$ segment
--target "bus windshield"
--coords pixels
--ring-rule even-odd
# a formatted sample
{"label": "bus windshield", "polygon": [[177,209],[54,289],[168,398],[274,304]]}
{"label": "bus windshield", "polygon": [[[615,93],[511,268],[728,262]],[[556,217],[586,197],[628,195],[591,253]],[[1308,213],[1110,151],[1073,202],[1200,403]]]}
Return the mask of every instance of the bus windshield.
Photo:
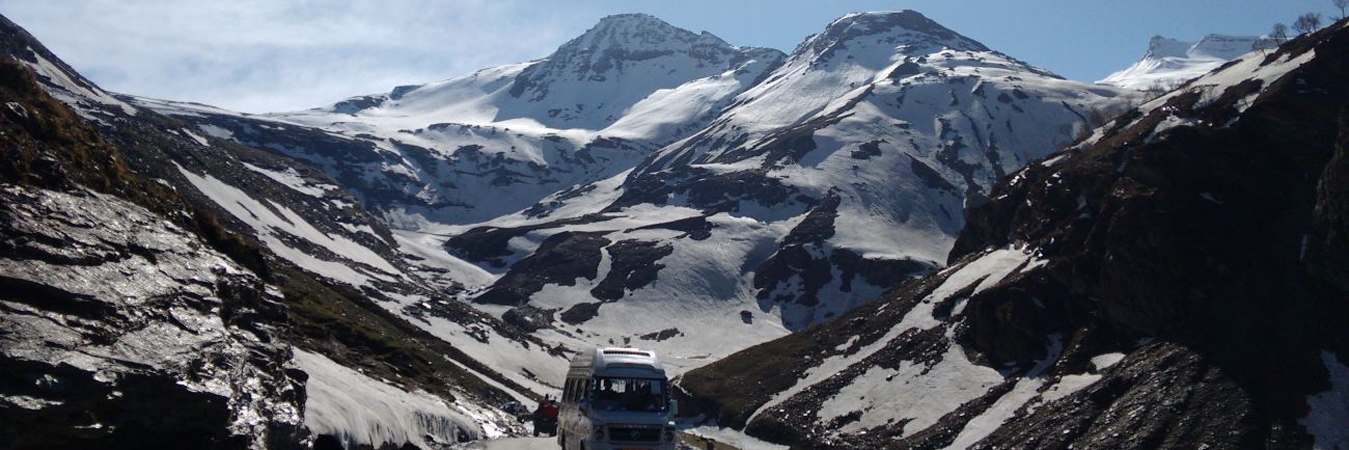
{"label": "bus windshield", "polygon": [[606,411],[662,412],[667,411],[669,402],[665,379],[635,378],[597,377],[590,380],[590,398],[595,409]]}

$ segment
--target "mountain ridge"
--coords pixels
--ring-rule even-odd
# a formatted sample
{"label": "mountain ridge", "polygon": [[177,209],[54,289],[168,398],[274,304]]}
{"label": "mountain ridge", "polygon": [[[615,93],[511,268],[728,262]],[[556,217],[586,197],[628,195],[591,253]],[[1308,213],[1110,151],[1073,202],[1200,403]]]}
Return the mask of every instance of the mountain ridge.
{"label": "mountain ridge", "polygon": [[1218,34],[1209,34],[1195,42],[1187,42],[1156,35],[1151,38],[1147,51],[1141,59],[1129,67],[1112,73],[1096,83],[1138,90],[1171,90],[1188,80],[1210,72],[1228,61],[1251,51],[1271,48],[1278,43],[1272,38],[1265,36],[1238,36]]}
{"label": "mountain ridge", "polygon": [[913,10],[862,12],[849,13],[831,22],[823,32],[807,38],[793,53],[797,53],[804,47],[811,47],[818,54],[833,45],[837,45],[866,35],[886,34],[894,36],[892,43],[898,46],[935,45],[955,50],[978,51],[989,51],[988,47],[949,29]]}
{"label": "mountain ridge", "polygon": [[1349,318],[1343,256],[1344,241],[1329,223],[1340,223],[1345,167],[1345,110],[1349,95],[1342,82],[1349,32],[1344,21],[1264,55],[1253,53],[1106,123],[1081,140],[1000,179],[985,201],[973,203],[945,270],[909,282],[874,303],[808,330],[757,346],[685,374],[680,384],[690,396],[685,401],[716,422],[783,445],[805,448],[1192,448],[1197,441],[1214,448],[1333,448],[1346,442],[1344,434],[1326,424],[1343,420],[1343,410],[1328,405],[1349,400],[1348,342],[1336,324]]}

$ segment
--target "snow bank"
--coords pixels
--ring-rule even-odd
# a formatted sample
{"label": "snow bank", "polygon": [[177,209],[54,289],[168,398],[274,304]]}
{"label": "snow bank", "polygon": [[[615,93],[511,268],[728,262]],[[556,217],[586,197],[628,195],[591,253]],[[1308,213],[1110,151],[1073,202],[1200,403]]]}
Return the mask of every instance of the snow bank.
{"label": "snow bank", "polygon": [[743,450],[787,450],[789,447],[766,442],[743,433],[734,429],[711,426],[702,426],[686,430],[690,434],[701,437],[710,438],[716,441],[729,444]]}
{"label": "snow bank", "polygon": [[111,107],[119,108],[127,115],[135,116],[138,111],[133,107],[102,90],[71,78],[68,73],[55,63],[48,60],[30,47],[28,51],[36,58],[36,63],[24,62],[40,76],[47,78],[49,82],[66,91],[72,95],[63,95],[59,93],[53,93],[57,98],[83,114],[87,113],[86,109],[78,106],[80,99],[87,99]]}
{"label": "snow bank", "polygon": [[431,443],[444,444],[454,442],[461,432],[474,439],[484,435],[482,429],[459,407],[449,405],[439,398],[421,391],[409,392],[374,379],[339,364],[321,355],[295,348],[294,357],[299,367],[310,375],[306,387],[308,395],[305,406],[305,424],[313,433],[336,436],[347,449],[362,444],[378,447],[388,442],[398,447],[408,442],[423,448],[431,448]]}
{"label": "snow bank", "polygon": [[1306,397],[1310,411],[1306,417],[1299,421],[1314,438],[1314,449],[1338,450],[1349,448],[1349,429],[1344,422],[1349,415],[1349,368],[1342,364],[1334,354],[1328,351],[1322,351],[1322,360],[1328,371],[1332,388],[1326,392]]}
{"label": "snow bank", "polygon": [[1034,400],[1038,395],[1038,390],[1043,386],[1044,380],[1039,378],[1021,378],[1011,391],[1001,397],[983,413],[968,422],[947,449],[954,450],[969,448],[978,441],[983,439],[1000,427],[1009,419],[1015,417],[1017,410]]}
{"label": "snow bank", "polygon": [[946,414],[957,409],[963,404],[981,396],[990,388],[1002,382],[1004,378],[996,370],[970,362],[959,345],[951,344],[936,364],[904,362],[896,370],[874,366],[838,392],[836,396],[824,402],[818,414],[819,422],[826,423],[856,411],[862,412],[859,419],[841,428],[839,432],[856,433],[907,419],[903,429],[906,436],[934,425]]}

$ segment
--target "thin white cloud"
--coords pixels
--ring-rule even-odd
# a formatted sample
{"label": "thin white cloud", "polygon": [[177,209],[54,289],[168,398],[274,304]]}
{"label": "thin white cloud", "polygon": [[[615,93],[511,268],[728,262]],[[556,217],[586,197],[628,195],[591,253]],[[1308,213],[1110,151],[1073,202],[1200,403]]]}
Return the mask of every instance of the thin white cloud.
{"label": "thin white cloud", "polygon": [[427,82],[462,75],[484,67],[543,57],[578,31],[570,23],[596,19],[576,17],[580,11],[540,11],[541,3],[518,0],[395,1],[237,0],[226,2],[184,2],[180,0],[0,0],[0,11],[30,31],[75,68],[109,90],[152,97],[199,102],[250,112],[302,109],[330,103],[352,95],[386,92],[395,85]]}

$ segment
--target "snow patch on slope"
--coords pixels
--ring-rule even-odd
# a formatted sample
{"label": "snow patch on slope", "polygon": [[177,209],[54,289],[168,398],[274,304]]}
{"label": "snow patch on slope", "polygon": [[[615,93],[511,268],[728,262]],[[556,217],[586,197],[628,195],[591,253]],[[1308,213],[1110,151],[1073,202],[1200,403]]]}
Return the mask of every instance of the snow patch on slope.
{"label": "snow patch on slope", "polygon": [[324,356],[294,348],[294,358],[298,366],[309,375],[306,385],[305,425],[314,433],[332,435],[338,438],[347,449],[366,444],[378,448],[388,443],[395,447],[410,443],[422,448],[435,448],[430,443],[445,444],[456,442],[460,432],[476,438],[484,435],[482,424],[476,423],[458,402],[452,406],[440,398],[424,392],[410,392],[377,380],[339,364]]}
{"label": "snow patch on slope", "polygon": [[1322,351],[1321,358],[1329,374],[1331,390],[1306,397],[1310,411],[1307,416],[1299,421],[1315,439],[1314,449],[1339,450],[1349,448],[1349,429],[1344,422],[1344,418],[1349,417],[1349,369],[1331,351]]}
{"label": "snow patch on slope", "polygon": [[[364,285],[371,277],[391,281],[391,276],[401,276],[401,272],[384,258],[368,248],[341,236],[332,236],[319,230],[290,209],[267,200],[260,200],[210,175],[200,176],[178,165],[179,171],[193,186],[236,218],[252,227],[258,233],[261,240],[280,256],[320,275],[358,286]],[[288,246],[280,239],[280,235],[288,235],[305,240],[350,260],[376,269],[354,268],[342,263],[322,260]]]}
{"label": "snow patch on slope", "polygon": [[699,426],[699,427],[683,430],[692,435],[713,439],[718,442],[729,444],[741,450],[789,450],[791,447],[770,443],[745,434],[732,428],[727,428],[712,426]]}
{"label": "snow patch on slope", "polygon": [[[1254,80],[1262,83],[1261,87],[1236,103],[1235,107],[1238,113],[1244,112],[1264,90],[1293,71],[1315,58],[1315,50],[1309,50],[1297,56],[1286,54],[1273,61],[1267,61],[1263,55],[1256,53],[1247,54],[1224,69],[1219,71],[1209,73],[1189,82],[1186,88],[1176,90],[1147,102],[1138,107],[1138,113],[1131,122],[1122,126],[1114,121],[1095,130],[1092,135],[1077,144],[1074,148],[1080,150],[1096,144],[1103,138],[1107,129],[1121,129],[1134,126],[1147,117],[1158,108],[1166,107],[1167,103],[1177,96],[1198,92],[1202,96],[1195,107],[1201,108],[1210,104],[1224,94],[1227,90],[1244,82]],[[1183,121],[1169,116],[1159,126],[1154,128],[1153,134],[1178,127],[1201,125],[1221,127],[1230,126],[1233,122],[1225,124],[1209,124],[1198,121]]]}
{"label": "snow patch on slope", "polygon": [[975,443],[989,435],[1009,419],[1016,416],[1016,411],[1036,397],[1039,389],[1043,386],[1043,379],[1029,377],[1020,379],[1011,391],[1001,397],[997,401],[981,414],[968,422],[955,439],[946,449],[951,450],[957,450],[969,448]]}
{"label": "snow patch on slope", "polygon": [[944,415],[956,409],[962,404],[985,394],[987,389],[1002,382],[1004,378],[996,370],[970,362],[960,346],[952,344],[936,365],[905,362],[896,371],[876,366],[871,368],[832,398],[824,402],[818,416],[821,422],[827,422],[855,411],[862,411],[860,419],[841,428],[840,432],[853,433],[888,424],[898,420],[912,419],[903,426],[905,436],[924,429],[936,423]]}
{"label": "snow patch on slope", "polygon": [[1122,353],[1115,352],[1117,353],[1109,353],[1096,356],[1090,359],[1097,371],[1102,371],[1116,364],[1126,356]]}
{"label": "snow patch on slope", "polygon": [[23,61],[40,76],[48,79],[52,84],[66,92],[52,92],[52,94],[63,102],[75,108],[83,117],[88,115],[87,109],[79,106],[79,101],[85,99],[120,109],[128,115],[135,116],[138,111],[133,107],[98,88],[73,79],[57,65],[43,57],[37,52],[31,48],[27,50],[37,59],[36,63]]}
{"label": "snow patch on slope", "polygon": [[[953,344],[936,367],[906,364],[897,372],[879,372],[880,368],[872,368],[833,399],[834,409],[824,408],[818,416],[825,421],[860,408],[858,398],[883,399],[885,406],[874,408],[886,417],[867,422],[870,426],[883,425],[886,419],[894,417],[908,417],[927,424],[971,398],[963,394],[978,396],[988,387],[1002,381],[1002,376],[992,369],[970,363],[958,345]],[[750,421],[761,412],[769,410],[796,395],[876,353],[907,331],[914,329],[927,330],[942,325],[942,321],[933,316],[935,306],[961,290],[979,282],[970,296],[991,287],[1020,269],[1033,265],[1037,259],[1029,249],[1005,248],[992,251],[964,265],[947,269],[946,273],[954,271],[945,282],[906,313],[902,321],[881,338],[852,354],[827,358],[817,366],[807,371],[806,376],[791,388],[776,394],[750,417]],[[921,411],[909,411],[908,407],[916,404],[891,404],[889,400],[901,395],[910,401],[924,401],[930,394],[935,399],[960,400],[952,404],[942,403],[942,407]],[[921,383],[913,387],[919,392],[906,392],[904,388],[892,387],[886,377],[902,381],[896,383]],[[947,380],[940,376],[923,375],[928,370],[939,370],[953,378]],[[951,381],[951,390],[938,392],[946,381]],[[950,315],[955,316],[963,306],[963,301]],[[922,429],[907,426],[906,430]],[[871,393],[879,390],[885,393]]]}
{"label": "snow patch on slope", "polygon": [[[448,342],[471,358],[492,368],[508,379],[537,394],[559,395],[567,368],[567,358],[549,354],[547,348],[536,346],[525,347],[516,342],[494,333],[487,323],[472,323],[463,324],[433,316],[418,318],[409,316],[398,306],[381,305],[387,309],[408,319],[423,329]],[[584,343],[573,340],[563,340],[571,348],[584,348]]]}
{"label": "snow patch on slope", "polygon": [[263,175],[291,189],[306,195],[322,198],[327,191],[337,189],[337,186],[326,184],[311,184],[306,180],[293,168],[287,167],[285,171],[279,171],[271,170],[246,163],[242,163],[246,168]]}
{"label": "snow patch on slope", "polygon": [[180,131],[187,136],[192,139],[199,144],[203,146],[208,146],[210,145],[209,141],[205,138],[185,128]]}

